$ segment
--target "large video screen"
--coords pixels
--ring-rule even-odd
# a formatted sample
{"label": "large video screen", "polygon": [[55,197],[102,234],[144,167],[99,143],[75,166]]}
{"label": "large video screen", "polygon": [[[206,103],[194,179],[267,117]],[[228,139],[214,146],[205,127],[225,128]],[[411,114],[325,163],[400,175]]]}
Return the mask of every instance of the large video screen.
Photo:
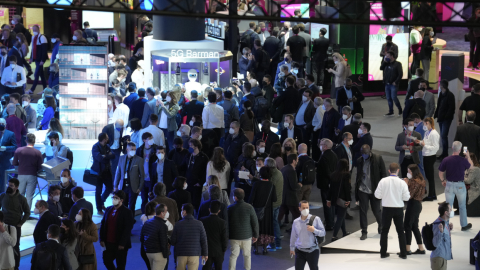
{"label": "large video screen", "polygon": [[[368,80],[370,81],[383,80],[383,71],[379,69],[383,58],[380,55],[382,49],[382,45],[386,42],[386,36],[392,36],[392,42],[398,46],[398,53],[397,60],[402,64],[403,70],[403,79],[407,79],[409,65],[408,61],[409,41],[409,33],[407,27],[400,25],[390,25],[381,24],[377,25],[370,25],[369,34],[369,57]],[[381,21],[383,20],[382,3],[370,3],[370,20]],[[394,21],[404,21],[404,17],[410,17],[410,6],[409,2],[401,2],[402,10],[402,17],[395,18]]]}
{"label": "large video screen", "polygon": [[281,5],[282,10],[280,16],[283,17],[293,17],[294,15],[294,11],[298,9],[301,13],[302,14],[302,18],[308,18],[310,17],[309,12],[309,4],[284,4],[286,5]]}
{"label": "large video screen", "polygon": [[327,32],[325,36],[324,37],[328,39],[329,37],[329,25],[325,24],[311,23],[310,25],[311,29],[310,30],[310,34],[312,38],[312,40],[314,39],[318,39],[319,37],[319,33],[321,28],[326,28],[327,30]]}
{"label": "large video screen", "polygon": [[114,27],[114,16],[113,12],[88,11],[83,10],[85,11],[82,11],[82,24],[87,21],[89,22],[90,26],[90,28],[95,29],[113,29]]}

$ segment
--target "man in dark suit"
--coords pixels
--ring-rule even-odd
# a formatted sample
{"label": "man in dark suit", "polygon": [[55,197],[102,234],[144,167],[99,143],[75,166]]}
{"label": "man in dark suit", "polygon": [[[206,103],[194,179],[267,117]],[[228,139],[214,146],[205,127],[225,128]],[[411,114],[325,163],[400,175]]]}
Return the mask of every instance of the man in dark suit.
{"label": "man in dark suit", "polygon": [[[275,82],[277,82],[279,78],[279,76],[278,76],[281,70],[281,67],[284,65],[288,66],[288,71],[290,71],[291,67],[292,60],[291,53],[289,52],[285,52],[284,55],[284,59],[278,63],[275,74]],[[287,76],[287,75],[288,74],[284,75]]]}
{"label": "man in dark suit", "polygon": [[358,137],[358,141],[354,144],[352,148],[353,156],[353,166],[356,166],[356,162],[358,158],[360,158],[361,154],[361,150],[363,145],[368,145],[370,149],[373,149],[373,139],[370,133],[369,133],[371,129],[371,125],[367,122],[363,122],[360,126],[357,137]]}
{"label": "man in dark suit", "polygon": [[[409,85],[408,83],[407,94],[405,100],[405,105],[409,99],[420,89],[419,84],[424,80],[423,78],[424,70],[420,68],[417,68],[415,73],[416,77],[415,79],[410,80]],[[428,82],[428,77],[427,80]]]}
{"label": "man in dark suit", "polygon": [[348,132],[352,134],[354,142],[353,145],[355,145],[358,141],[359,140],[358,135],[358,129],[359,129],[362,122],[362,118],[360,114],[354,114],[353,117],[352,122],[348,125],[344,126],[339,136],[341,138],[343,135],[343,133]]}
{"label": "man in dark suit", "polygon": [[454,140],[455,141],[460,141],[463,146],[460,153],[464,156],[463,149],[467,146],[468,152],[473,153],[478,157],[480,157],[480,127],[474,124],[476,117],[476,113],[472,110],[466,112],[466,118],[467,122],[464,124],[458,126]]}
{"label": "man in dark suit", "polygon": [[240,124],[238,121],[234,121],[230,124],[229,128],[234,130],[233,134],[228,134],[225,139],[223,147],[224,149],[225,157],[230,164],[231,167],[234,167],[237,163],[238,158],[242,152],[242,148],[244,143],[248,142],[248,138],[245,136],[244,131],[240,128]]}
{"label": "man in dark suit", "polygon": [[152,87],[148,87],[146,90],[146,96],[148,100],[144,105],[144,109],[141,120],[142,126],[144,128],[148,127],[150,125],[149,120],[150,115],[155,113],[157,112],[156,107],[157,99],[155,99],[155,91]]}
{"label": "man in dark suit", "polygon": [[49,211],[47,202],[43,200],[39,200],[35,205],[34,213],[40,217],[34,229],[33,236],[35,244],[39,244],[39,243],[47,241],[47,236],[45,233],[48,229],[50,225],[55,224],[60,226],[60,218]]}
{"label": "man in dark suit", "polygon": [[349,164],[349,171],[352,171],[353,165],[353,154],[351,148],[352,143],[353,145],[353,137],[351,133],[345,132],[342,136],[342,142],[336,146],[334,150],[335,154],[336,154],[338,159],[346,159]]}
{"label": "man in dark suit", "polygon": [[[8,55],[9,58],[12,54],[13,55],[16,57],[17,61],[17,65],[24,67],[25,67],[24,58],[24,56],[21,51],[21,46],[20,42],[17,41],[19,40],[15,40],[13,43],[13,47],[9,50]],[[7,68],[10,64],[8,60],[5,64],[5,65]]]}
{"label": "man in dark suit", "polygon": [[206,269],[212,269],[212,265],[214,265],[216,270],[221,270],[224,259],[224,255],[226,251],[228,243],[227,224],[225,220],[221,219],[218,215],[220,211],[220,207],[221,203],[217,200],[215,200],[210,202],[210,215],[199,220],[203,223],[207,237],[208,249],[208,259],[203,267]]}
{"label": "man in dark suit", "polygon": [[[113,193],[112,204],[114,205],[107,208],[101,222],[99,235],[100,245],[106,249],[103,252],[103,262],[107,269],[125,269],[127,258],[128,249],[132,248],[131,241],[131,232],[135,221],[131,211],[123,205],[126,195],[122,190],[118,190]],[[116,260],[117,267],[112,261]]]}
{"label": "man in dark suit", "polygon": [[[14,132],[5,129],[6,125],[5,119],[1,118],[0,121],[0,171],[4,171],[10,168],[11,165],[10,160],[17,147],[16,139]],[[0,193],[5,192],[5,188],[6,184],[5,174],[0,174]]]}
{"label": "man in dark suit", "polygon": [[282,113],[283,115],[282,120],[279,124],[278,129],[281,133],[284,128],[284,123],[285,115],[289,114],[293,115],[297,112],[298,108],[298,104],[300,104],[301,98],[298,94],[298,91],[294,87],[295,80],[292,76],[288,76],[285,80],[286,86],[285,92],[276,98],[275,97],[273,104],[278,107],[283,103],[283,109]]}
{"label": "man in dark suit", "polygon": [[324,101],[325,112],[323,118],[322,122],[322,126],[320,130],[320,133],[319,138],[327,138],[333,141],[335,141],[335,130],[338,125],[339,120],[341,117],[338,111],[333,108],[333,103],[332,99],[328,98],[327,97]]}
{"label": "man in dark suit", "polygon": [[[165,184],[166,188],[166,194],[170,193],[174,189],[172,185],[175,179],[179,174],[177,166],[173,161],[166,158],[165,148],[162,146],[157,146],[156,149],[156,161],[150,165],[150,178],[152,186],[150,190],[153,194],[153,187],[155,183],[161,182]],[[163,167],[161,171],[163,171],[163,175],[159,175],[158,172],[160,167]],[[142,191],[142,201],[144,196]],[[145,200],[145,204],[149,201]]]}
{"label": "man in dark suit", "polygon": [[[130,82],[128,85],[126,90],[127,90],[129,94],[128,96],[124,98],[123,103],[129,107],[129,108],[131,112],[132,108],[133,102],[139,99],[139,95],[138,95],[135,82]],[[144,97],[145,95],[145,90],[142,88],[144,91]],[[140,117],[139,119],[141,119]]]}
{"label": "man in dark suit", "polygon": [[144,163],[144,170],[145,176],[143,189],[141,191],[142,204],[141,205],[142,213],[144,213],[145,205],[149,202],[149,197],[153,199],[153,188],[156,182],[157,181],[153,181],[153,174],[156,174],[157,166],[152,166],[157,160],[157,148],[160,147],[164,150],[163,146],[158,146],[154,142],[153,137],[150,132],[143,133],[141,138],[143,142],[141,146],[136,149],[136,155],[142,158]]}
{"label": "man in dark suit", "polygon": [[303,134],[301,128],[295,125],[294,124],[294,119],[293,115],[289,114],[286,114],[284,118],[284,128],[281,132],[281,135],[280,144],[283,145],[283,143],[287,138],[291,138],[295,141],[296,145],[303,143]]}
{"label": "man in dark suit", "polygon": [[123,142],[122,140],[126,125],[122,119],[117,119],[115,123],[106,125],[102,130],[102,133],[108,134],[108,140],[107,144],[112,152],[115,156],[111,161],[112,181],[114,181],[115,175],[114,175],[119,161],[120,155],[124,148]]}
{"label": "man in dark suit", "polygon": [[[90,26],[88,21],[86,21],[83,23],[84,27],[84,31],[82,35],[90,44],[95,44],[98,40],[98,35],[96,30],[90,29]],[[89,41],[89,39],[92,39],[92,41]]]}
{"label": "man in dark suit", "polygon": [[84,191],[82,187],[78,186],[74,188],[73,188],[71,193],[72,197],[72,199],[75,203],[74,204],[71,208],[69,214],[69,219],[75,222],[76,220],[76,216],[78,213],[80,209],[84,208],[90,211],[90,213],[93,213],[93,204],[84,199]]}
{"label": "man in dark suit", "polygon": [[312,59],[316,64],[315,66],[317,74],[317,85],[322,86],[323,88],[324,79],[325,65],[327,58],[327,54],[328,48],[330,44],[329,39],[324,37],[327,32],[327,28],[320,28],[319,38],[314,40],[312,49],[313,59]]}
{"label": "man in dark suit", "polygon": [[337,126],[335,129],[335,134],[337,137],[335,143],[338,143],[342,141],[342,135],[343,133],[341,131],[344,127],[350,125],[353,121],[353,115],[352,115],[350,106],[344,106],[343,108],[342,106],[341,112],[342,118],[340,118]]}
{"label": "man in dark suit", "polygon": [[187,116],[186,122],[188,125],[191,119],[194,115],[202,115],[204,107],[204,103],[197,100],[198,96],[198,92],[196,90],[192,90],[190,94],[191,94],[191,100],[188,102],[183,106],[181,115],[183,119],[183,117]]}
{"label": "man in dark suit", "polygon": [[[327,197],[329,193],[329,187],[331,182],[330,175],[335,171],[337,164],[338,159],[335,153],[332,149],[334,143],[330,140],[325,138],[319,142],[319,147],[322,152],[322,154],[320,158],[316,164],[317,166],[317,188],[321,190],[322,203],[327,206]],[[334,222],[334,218],[332,208],[328,207],[323,207],[325,222],[326,230],[333,230]]]}
{"label": "man in dark suit", "polygon": [[292,214],[292,220],[294,220],[300,216],[300,212],[298,207],[299,199],[296,193],[302,188],[302,184],[298,182],[297,174],[295,170],[298,163],[298,158],[297,154],[290,154],[287,158],[287,162],[288,164],[281,169],[284,181],[282,203],[279,213],[278,220],[282,220],[287,210]]}
{"label": "man in dark suit", "polygon": [[269,74],[273,79],[276,75],[275,72],[279,62],[279,57],[282,50],[283,49],[281,41],[278,38],[279,31],[278,27],[274,27],[273,31],[271,36],[267,37],[264,43],[263,48],[269,55],[271,60]]}
{"label": "man in dark suit", "polygon": [[356,160],[357,170],[355,188],[355,198],[360,207],[360,225],[362,229],[362,234],[360,240],[365,240],[367,237],[367,226],[368,228],[367,212],[370,204],[378,225],[378,232],[380,235],[382,228],[381,207],[381,200],[376,198],[374,194],[378,184],[382,178],[387,177],[387,173],[382,156],[377,154],[372,153],[369,145],[366,144],[361,146],[361,156]]}
{"label": "man in dark suit", "polygon": [[[92,146],[92,155],[93,163],[90,170],[91,174],[97,175],[97,180],[95,194],[95,200],[97,212],[99,215],[103,215],[104,203],[105,201],[113,190],[113,180],[111,168],[111,160],[116,158],[115,154],[113,153],[108,145],[109,138],[106,133],[102,133],[98,135],[98,142]],[[103,187],[105,184],[105,189],[103,192]]]}
{"label": "man in dark suit", "polygon": [[339,89],[337,92],[337,96],[336,103],[340,110],[340,108],[348,105],[351,109],[353,114],[359,113],[363,116],[363,109],[360,102],[364,100],[364,96],[358,89],[355,85],[354,87],[351,78],[347,78],[344,87]]}
{"label": "man in dark suit", "polygon": [[[145,105],[148,101],[145,97],[146,91],[142,88],[141,87],[138,91],[138,99],[132,102],[132,104],[130,109],[129,120],[134,119],[132,118],[137,118],[141,120],[143,118],[143,114]],[[125,98],[126,99],[129,97]]]}
{"label": "man in dark suit", "polygon": [[318,86],[316,85],[315,84],[315,80],[313,75],[311,74],[307,74],[305,77],[307,87],[311,90],[313,94],[311,99],[314,100],[315,98],[316,97],[320,95],[320,90]]}
{"label": "man in dark suit", "polygon": [[[426,103],[423,98],[424,96],[424,92],[420,90],[416,91],[412,99],[410,99],[406,100],[405,107],[403,111],[403,120],[410,118],[411,113],[415,113],[417,114],[423,119],[425,118],[426,110]],[[418,108],[414,110],[415,106],[416,104]]]}
{"label": "man in dark suit", "polygon": [[[39,265],[47,262],[38,256],[38,252],[42,250],[50,250],[54,252],[55,264],[51,269],[57,269],[72,270],[68,255],[66,248],[59,243],[60,239],[60,234],[61,230],[58,225],[53,224],[48,227],[46,238],[49,239],[44,242],[36,244],[36,246],[33,252],[31,262],[31,269],[44,269]],[[45,231],[41,232],[45,235]]]}
{"label": "man in dark suit", "polygon": [[265,152],[269,153],[270,151],[271,146],[275,143],[279,142],[279,138],[278,135],[271,131],[271,124],[269,120],[263,120],[262,123],[261,132],[258,132],[254,137],[254,142],[258,142],[256,141],[261,140],[265,141]]}
{"label": "man in dark suit", "polygon": [[246,81],[245,80],[243,87],[243,92],[244,94],[240,101],[239,108],[239,115],[242,115],[245,110],[243,105],[245,101],[249,100],[252,104],[252,107],[255,103],[255,97],[252,92],[251,94],[252,87],[251,83]]}

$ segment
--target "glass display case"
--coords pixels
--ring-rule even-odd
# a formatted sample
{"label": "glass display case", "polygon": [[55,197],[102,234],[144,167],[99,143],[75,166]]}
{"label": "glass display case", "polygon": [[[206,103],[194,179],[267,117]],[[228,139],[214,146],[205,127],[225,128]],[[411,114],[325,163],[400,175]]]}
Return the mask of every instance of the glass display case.
{"label": "glass display case", "polygon": [[98,135],[107,123],[107,99],[108,89],[107,46],[76,46],[62,45],[59,51],[59,100],[60,106],[59,111],[60,117],[60,121],[64,129],[66,138],[71,139],[97,139]]}

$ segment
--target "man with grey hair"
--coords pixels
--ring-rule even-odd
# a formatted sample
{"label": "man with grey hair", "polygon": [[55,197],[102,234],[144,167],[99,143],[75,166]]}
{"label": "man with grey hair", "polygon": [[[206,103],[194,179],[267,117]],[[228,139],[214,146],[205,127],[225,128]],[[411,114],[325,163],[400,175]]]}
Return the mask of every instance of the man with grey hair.
{"label": "man with grey hair", "polygon": [[279,71],[275,80],[274,87],[277,92],[277,95],[282,95],[285,90],[286,86],[285,84],[285,80],[289,75],[293,75],[290,72],[290,66],[285,64],[280,66]]}
{"label": "man with grey hair", "polygon": [[341,116],[337,110],[333,108],[333,102],[331,98],[328,98],[324,100],[324,105],[325,111],[324,116],[322,121],[322,125],[320,133],[320,138],[326,138],[331,140],[334,141],[336,140],[335,132],[335,128],[336,128],[341,118]]}
{"label": "man with grey hair", "polygon": [[331,182],[330,175],[335,171],[338,159],[336,153],[332,150],[333,142],[329,139],[324,138],[318,143],[320,149],[322,153],[317,163],[317,188],[319,188],[321,192],[322,201],[326,226],[326,230],[333,230],[334,218],[332,208],[327,207],[327,197],[329,193],[329,187]]}
{"label": "man with grey hair", "polygon": [[23,121],[18,117],[15,115],[16,109],[16,105],[12,103],[9,103],[6,108],[7,114],[8,112],[9,117],[6,118],[6,129],[13,132],[15,135],[17,146],[21,146],[22,144],[22,137],[26,135],[27,131]]}
{"label": "man with grey hair", "polygon": [[453,152],[452,155],[443,159],[439,167],[439,177],[445,189],[445,194],[446,202],[453,206],[454,198],[457,197],[459,207],[461,230],[463,231],[468,230],[472,227],[471,223],[467,223],[467,219],[466,200],[467,192],[464,180],[465,172],[467,170],[472,166],[474,166],[469,154],[469,151],[464,151],[466,158],[459,155],[462,147],[462,143],[458,141],[453,141],[452,148]]}
{"label": "man with grey hair", "polygon": [[270,180],[274,186],[276,191],[277,201],[272,204],[273,210],[273,224],[275,240],[272,244],[271,242],[268,251],[275,251],[282,248],[281,245],[281,237],[280,224],[278,220],[279,211],[282,204],[283,184],[283,176],[280,170],[277,169],[276,162],[274,158],[267,157],[264,162],[266,167],[270,168],[271,176]]}
{"label": "man with grey hair", "polygon": [[341,132],[344,127],[350,125],[352,122],[352,111],[350,106],[346,106],[342,107],[342,118],[339,120],[337,128],[335,129],[335,133],[338,137],[341,133],[343,132]]}

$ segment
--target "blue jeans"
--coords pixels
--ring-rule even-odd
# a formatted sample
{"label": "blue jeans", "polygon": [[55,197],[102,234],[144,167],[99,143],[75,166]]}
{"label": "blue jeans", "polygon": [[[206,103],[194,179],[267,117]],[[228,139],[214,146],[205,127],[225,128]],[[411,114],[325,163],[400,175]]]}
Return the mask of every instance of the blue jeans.
{"label": "blue jeans", "polygon": [[[113,181],[110,179],[108,179],[109,177],[104,178],[101,176],[97,176],[97,183],[95,191],[95,199],[96,207],[97,211],[103,211],[104,203],[108,197],[109,197],[113,190]],[[105,190],[102,189],[105,184]]]}
{"label": "blue jeans", "polygon": [[272,244],[270,245],[272,248],[277,247],[281,247],[281,239],[280,237],[281,233],[280,229],[280,225],[278,221],[278,218],[280,207],[277,207],[273,209],[273,225],[275,240],[274,244],[276,245],[274,247]]}
{"label": "blue jeans", "polygon": [[457,197],[459,207],[460,217],[460,221],[461,227],[465,227],[468,223],[467,222],[466,199],[467,193],[466,187],[464,182],[455,182],[447,181],[446,187],[445,190],[445,197],[447,202],[453,207],[454,199],[456,195]]}
{"label": "blue jeans", "polygon": [[110,160],[111,164],[112,179],[112,183],[116,182],[115,181],[115,176],[117,168],[119,162],[119,158],[121,153],[121,149],[113,149],[111,150],[115,156],[116,157]]}
{"label": "blue jeans", "polygon": [[442,152],[441,156],[445,156],[444,157],[448,156],[448,150],[449,146],[448,139],[449,130],[451,125],[452,120],[445,120],[441,122],[438,122],[438,124],[440,128],[440,133],[442,145]]}
{"label": "blue jeans", "polygon": [[400,103],[397,97],[398,86],[396,85],[389,84],[385,84],[385,88],[386,96],[388,103],[389,109],[389,113],[393,113],[393,103],[395,103],[395,104],[399,110],[402,110]]}
{"label": "blue jeans", "polygon": [[420,163],[418,165],[419,168],[421,173],[425,180],[426,179],[427,179],[425,174],[423,162],[423,155],[421,151],[417,152],[419,153],[419,157]]}
{"label": "blue jeans", "polygon": [[174,146],[174,142],[173,142],[175,137],[175,133],[172,131],[168,131],[168,129],[160,129],[163,131],[166,142],[165,153],[167,154],[172,150]]}
{"label": "blue jeans", "polygon": [[43,67],[45,66],[41,65],[40,66],[40,61],[35,61],[36,65],[35,71],[34,74],[34,81],[31,88],[32,91],[35,91],[35,89],[38,83],[39,77],[40,75],[41,82],[43,87],[42,90],[46,88],[47,86],[47,80],[45,79]]}

